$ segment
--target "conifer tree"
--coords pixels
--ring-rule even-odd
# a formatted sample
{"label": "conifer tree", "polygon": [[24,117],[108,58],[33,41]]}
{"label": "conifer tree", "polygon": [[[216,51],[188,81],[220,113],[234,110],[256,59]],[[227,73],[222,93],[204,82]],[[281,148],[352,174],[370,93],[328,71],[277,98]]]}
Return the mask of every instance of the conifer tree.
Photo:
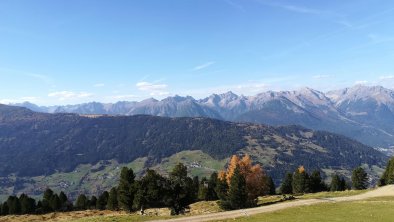
{"label": "conifer tree", "polygon": [[269,190],[268,194],[271,195],[275,195],[276,193],[276,188],[274,183],[272,177],[268,176],[267,179],[268,186]]}
{"label": "conifer tree", "polygon": [[61,201],[58,195],[56,194],[52,195],[52,196],[50,200],[50,206],[53,211],[60,211],[62,206],[61,203]]}
{"label": "conifer tree", "polygon": [[96,209],[97,201],[97,197],[93,195],[90,199],[89,202],[89,209]]}
{"label": "conifer tree", "polygon": [[228,194],[227,202],[224,207],[228,207],[231,209],[241,209],[249,206],[248,199],[248,197],[246,189],[246,181],[244,177],[241,173],[238,167],[234,170],[234,174],[231,178]]}
{"label": "conifer tree", "polygon": [[84,194],[80,194],[77,199],[76,202],[76,204],[75,205],[78,210],[86,210],[88,207],[88,199]]}
{"label": "conifer tree", "polygon": [[358,167],[354,169],[352,175],[352,185],[354,189],[359,190],[366,189],[368,186],[368,178],[367,174],[363,168],[359,167]]}
{"label": "conifer tree", "polygon": [[291,173],[287,173],[283,181],[282,182],[280,189],[280,193],[283,194],[292,194],[293,192],[292,184],[293,182],[293,175]]}
{"label": "conifer tree", "polygon": [[68,199],[64,192],[62,190],[59,195],[59,197],[61,205],[61,210],[64,211],[68,210]]}
{"label": "conifer tree", "polygon": [[330,189],[331,192],[340,191],[340,177],[336,174],[334,175],[333,175],[331,180]]}
{"label": "conifer tree", "polygon": [[36,208],[36,204],[34,199],[29,197],[25,194],[22,194],[19,198],[21,205],[21,214],[32,214],[34,213]]}
{"label": "conifer tree", "polygon": [[310,192],[309,191],[309,176],[302,165],[294,172],[293,176],[292,187],[293,192],[297,194]]}
{"label": "conifer tree", "polygon": [[7,200],[7,205],[9,209],[9,214],[12,215],[17,215],[21,213],[21,205],[18,197],[14,196],[9,196]]}
{"label": "conifer tree", "polygon": [[112,210],[118,210],[119,208],[118,192],[117,187],[116,189],[115,187],[111,189],[108,196],[107,205],[107,209]]}
{"label": "conifer tree", "polygon": [[2,215],[8,215],[9,214],[9,210],[8,203],[6,202],[4,202],[1,207],[1,211]]}
{"label": "conifer tree", "polygon": [[169,178],[171,186],[171,197],[169,198],[170,206],[172,210],[173,214],[178,214],[185,209],[185,207],[192,203],[195,197],[193,185],[193,180],[187,176],[187,167],[181,163],[178,163],[174,168],[170,174]]}
{"label": "conifer tree", "polygon": [[130,168],[129,170],[127,167],[123,167],[121,171],[119,184],[118,189],[118,198],[119,206],[120,208],[125,210],[131,212],[133,204],[135,191],[135,183],[134,185],[135,180],[135,176],[133,170]]}
{"label": "conifer tree", "polygon": [[320,171],[316,170],[314,171],[313,171],[310,177],[309,184],[310,192],[314,193],[319,192],[326,190],[326,186],[321,176]]}
{"label": "conifer tree", "polygon": [[109,196],[110,196],[108,192],[106,191],[103,192],[99,197],[96,204],[96,208],[100,210],[104,210],[106,209],[113,210],[117,210],[118,208],[117,193],[116,188],[111,188],[116,191],[115,192],[113,195],[115,195],[114,200],[116,202],[113,206],[112,204],[110,209],[109,206]]}
{"label": "conifer tree", "polygon": [[379,185],[381,186],[390,184],[394,184],[394,157],[392,157],[388,162],[384,172],[381,179],[380,178]]}

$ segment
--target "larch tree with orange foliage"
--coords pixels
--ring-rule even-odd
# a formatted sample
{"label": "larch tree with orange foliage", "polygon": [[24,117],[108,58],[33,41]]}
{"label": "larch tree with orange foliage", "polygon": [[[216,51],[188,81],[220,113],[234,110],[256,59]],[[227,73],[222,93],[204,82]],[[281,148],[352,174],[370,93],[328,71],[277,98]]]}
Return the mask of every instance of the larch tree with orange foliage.
{"label": "larch tree with orange foliage", "polygon": [[219,179],[223,180],[225,179],[229,187],[231,186],[231,180],[234,175],[235,170],[238,168],[240,173],[244,178],[246,182],[246,186],[247,200],[254,203],[258,196],[264,195],[268,193],[270,189],[268,185],[268,178],[263,170],[259,164],[253,165],[250,156],[248,155],[243,156],[240,160],[239,156],[233,155],[230,160],[229,164],[226,171],[219,172]]}

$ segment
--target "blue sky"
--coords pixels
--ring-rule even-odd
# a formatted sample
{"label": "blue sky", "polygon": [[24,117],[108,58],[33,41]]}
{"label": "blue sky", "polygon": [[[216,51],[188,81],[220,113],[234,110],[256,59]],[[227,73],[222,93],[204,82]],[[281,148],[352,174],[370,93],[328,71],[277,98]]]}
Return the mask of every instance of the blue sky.
{"label": "blue sky", "polygon": [[394,89],[394,0],[332,0],[328,1],[300,0],[119,0],[112,1],[47,0],[0,0],[0,103],[30,101],[41,105],[70,104],[92,101],[111,102],[122,100],[142,100],[150,97],[161,98],[177,94],[182,96],[189,95],[199,98],[215,93],[221,93],[231,90],[240,94],[251,95],[268,90],[291,90],[306,86],[323,91],[351,86],[357,84],[381,85]]}

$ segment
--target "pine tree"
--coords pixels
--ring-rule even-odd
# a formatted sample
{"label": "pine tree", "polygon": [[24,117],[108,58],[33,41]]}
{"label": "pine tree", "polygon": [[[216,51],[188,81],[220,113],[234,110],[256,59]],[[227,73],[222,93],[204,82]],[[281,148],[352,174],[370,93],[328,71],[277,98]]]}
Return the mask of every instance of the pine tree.
{"label": "pine tree", "polygon": [[116,202],[114,206],[116,206],[116,209],[115,207],[111,208],[111,209],[107,207],[109,203],[108,201],[109,199],[109,193],[106,191],[103,192],[99,197],[96,204],[96,208],[100,210],[105,210],[106,208],[110,210],[116,210],[118,209],[117,205],[118,205],[117,197],[117,193],[116,188],[113,188],[110,190],[114,189],[115,191],[115,202]]}
{"label": "pine tree", "polygon": [[380,178],[379,185],[381,186],[390,184],[394,184],[394,157],[392,157],[388,162],[385,170],[383,174],[381,180]]}
{"label": "pine tree", "polygon": [[77,199],[76,202],[76,204],[75,205],[78,210],[86,210],[88,206],[88,199],[84,194],[80,194]]}
{"label": "pine tree", "polygon": [[89,209],[96,209],[97,201],[97,197],[93,195],[90,199],[89,202]]}
{"label": "pine tree", "polygon": [[310,192],[309,191],[309,176],[302,165],[294,172],[293,176],[292,187],[293,192],[297,194],[306,193]]}
{"label": "pine tree", "polygon": [[231,209],[241,209],[246,207],[249,206],[248,199],[248,197],[246,189],[246,181],[244,177],[241,173],[238,167],[234,170],[234,174],[231,178],[228,194],[227,202],[225,206],[225,207],[229,207]]}
{"label": "pine tree", "polygon": [[14,196],[9,196],[7,200],[7,205],[9,209],[9,214],[12,215],[17,215],[21,213],[21,205],[18,197]]}
{"label": "pine tree", "polygon": [[68,199],[64,192],[62,190],[59,195],[59,197],[61,205],[61,210],[64,211],[68,210]]}
{"label": "pine tree", "polygon": [[216,184],[215,191],[215,192],[220,200],[221,203],[225,203],[227,200],[227,193],[229,188],[225,177],[219,177]]}
{"label": "pine tree", "polygon": [[330,191],[332,192],[339,191],[343,190],[340,188],[342,188],[341,184],[341,180],[339,176],[339,175],[336,174],[332,176],[332,178],[330,186]]}
{"label": "pine tree", "polygon": [[60,211],[62,206],[61,203],[61,201],[58,195],[56,194],[52,195],[52,196],[49,203],[52,210],[55,211]]}
{"label": "pine tree", "polygon": [[133,170],[130,168],[129,170],[127,167],[123,167],[121,171],[120,179],[119,183],[118,192],[118,199],[120,208],[125,210],[131,212],[133,204],[135,191],[135,183],[134,185],[135,176]]}
{"label": "pine tree", "polygon": [[115,187],[111,189],[108,196],[107,203],[107,209],[111,210],[115,210],[115,211],[119,209],[118,192],[117,187],[116,189]]}
{"label": "pine tree", "polygon": [[358,167],[354,169],[352,175],[352,184],[354,189],[359,190],[366,189],[368,186],[368,178],[367,174],[363,168],[359,167]]}
{"label": "pine tree", "polygon": [[184,210],[186,206],[193,202],[194,196],[193,180],[187,176],[187,167],[181,163],[178,163],[174,168],[170,174],[169,181],[170,179],[171,193],[171,197],[169,198],[170,206],[172,210],[172,213],[177,215]]}
{"label": "pine tree", "polygon": [[276,193],[276,188],[274,183],[272,177],[268,176],[267,179],[267,181],[269,189],[268,195],[275,195]]}
{"label": "pine tree", "polygon": [[28,195],[22,194],[19,198],[21,205],[21,214],[33,214],[35,212],[36,208],[36,204],[34,199],[27,196]]}
{"label": "pine tree", "polygon": [[1,211],[2,215],[8,215],[9,213],[9,209],[8,204],[9,203],[5,202],[2,204]]}
{"label": "pine tree", "polygon": [[283,194],[292,194],[293,192],[292,183],[293,185],[293,175],[291,173],[287,173],[281,185],[280,189],[280,193]]}
{"label": "pine tree", "polygon": [[318,170],[314,170],[316,171],[313,171],[310,177],[309,184],[310,192],[314,193],[324,191],[326,188],[326,186],[322,180],[320,172]]}

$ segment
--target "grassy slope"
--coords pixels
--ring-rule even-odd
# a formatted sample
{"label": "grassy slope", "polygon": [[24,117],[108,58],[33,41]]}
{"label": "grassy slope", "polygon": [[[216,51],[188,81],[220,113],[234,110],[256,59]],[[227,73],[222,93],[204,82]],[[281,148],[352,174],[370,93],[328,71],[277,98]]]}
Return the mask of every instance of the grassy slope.
{"label": "grassy slope", "polygon": [[[394,213],[393,211],[394,207],[394,197],[385,197],[381,198],[375,198],[363,201],[332,203],[326,203],[308,206],[291,208],[284,210],[256,215],[243,218],[237,218],[237,221],[254,222],[254,221],[274,222],[290,221],[295,222],[300,222],[319,221],[323,222],[344,221],[371,222],[369,221],[380,222],[386,222],[393,221]],[[224,221],[234,221],[232,219]]]}
{"label": "grassy slope", "polygon": [[[27,182],[23,184],[23,188],[14,190],[14,186],[13,188],[14,183],[10,183],[12,186],[1,188],[0,193],[5,195],[0,195],[0,201],[4,201],[15,190],[18,195],[23,192],[32,193],[35,191],[44,191],[48,186],[56,192],[64,191],[68,194],[73,194],[70,192],[74,190],[73,197],[80,193],[91,195],[98,195],[99,191],[97,190],[108,190],[117,184],[121,167],[126,166],[131,167],[137,175],[143,170],[147,158],[140,158],[128,164],[120,164],[114,160],[108,161],[101,161],[94,165],[87,164],[79,165],[73,172],[65,173],[56,173],[51,175],[28,178],[34,181],[31,183]],[[183,151],[167,158],[163,159],[161,163],[151,167],[164,175],[167,175],[177,163],[181,162],[188,166],[190,176],[209,177],[212,172],[222,170],[229,159],[216,160],[201,151]],[[11,181],[15,181],[16,177],[8,177]],[[30,195],[40,199],[41,194],[36,195]]]}

